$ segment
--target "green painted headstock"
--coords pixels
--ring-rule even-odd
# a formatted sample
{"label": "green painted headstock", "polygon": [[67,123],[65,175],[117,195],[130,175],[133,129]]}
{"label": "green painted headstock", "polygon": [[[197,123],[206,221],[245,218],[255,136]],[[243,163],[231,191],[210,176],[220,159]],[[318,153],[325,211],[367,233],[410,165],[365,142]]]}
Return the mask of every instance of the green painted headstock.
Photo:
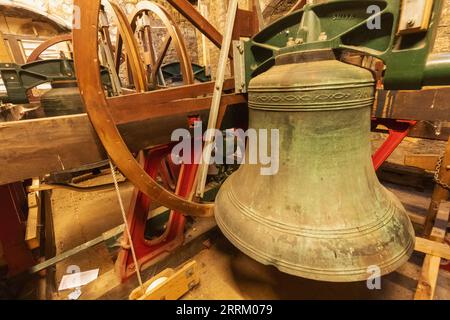
{"label": "green painted headstock", "polygon": [[429,12],[425,21],[425,28],[417,28],[417,22],[412,19],[404,21],[405,17],[401,17],[402,1],[398,0],[334,0],[324,4],[314,5],[307,5],[301,10],[288,15],[270,25],[255,36],[245,44],[246,81],[270,68],[275,62],[275,57],[287,53],[326,49],[332,49],[336,51],[353,51],[381,59],[385,64],[384,85],[386,89],[418,89],[427,84],[450,84],[450,76],[447,81],[446,75],[450,73],[450,65],[445,57],[434,56],[430,58],[430,52],[433,47],[442,7],[442,0],[426,1],[420,2],[427,4]]}

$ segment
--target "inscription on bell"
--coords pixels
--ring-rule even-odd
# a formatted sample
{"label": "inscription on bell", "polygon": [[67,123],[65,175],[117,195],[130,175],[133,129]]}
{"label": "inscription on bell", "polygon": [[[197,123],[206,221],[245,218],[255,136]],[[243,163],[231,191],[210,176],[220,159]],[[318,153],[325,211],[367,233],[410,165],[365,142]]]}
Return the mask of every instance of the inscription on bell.
{"label": "inscription on bell", "polygon": [[270,93],[271,94],[263,93],[250,93],[249,99],[251,103],[275,103],[296,104],[309,103],[331,101],[329,102],[338,101],[359,100],[372,98],[371,97],[372,92],[369,90],[354,90],[346,92],[341,92],[319,93],[321,94],[313,93],[294,93],[290,92]]}

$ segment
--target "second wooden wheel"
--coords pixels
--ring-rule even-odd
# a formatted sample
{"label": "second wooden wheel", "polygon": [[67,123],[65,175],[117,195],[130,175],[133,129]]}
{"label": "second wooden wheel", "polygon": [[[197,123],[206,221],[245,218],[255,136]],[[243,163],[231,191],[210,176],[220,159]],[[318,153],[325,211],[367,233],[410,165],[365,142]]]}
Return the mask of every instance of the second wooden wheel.
{"label": "second wooden wheel", "polygon": [[[142,1],[137,3],[135,10],[130,16],[129,21],[130,21],[131,29],[135,34],[140,44],[142,58],[146,69],[147,79],[152,89],[160,88],[165,86],[164,79],[161,70],[162,65],[171,45],[173,45],[180,64],[183,83],[184,85],[195,83],[194,73],[182,33],[166,8],[159,4],[148,1]],[[163,41],[161,47],[156,50],[154,46],[154,37],[152,25],[153,18],[158,18],[162,23],[167,31],[167,35]],[[117,50],[121,50],[122,42],[122,38],[118,37]],[[116,61],[116,66],[121,62]]]}

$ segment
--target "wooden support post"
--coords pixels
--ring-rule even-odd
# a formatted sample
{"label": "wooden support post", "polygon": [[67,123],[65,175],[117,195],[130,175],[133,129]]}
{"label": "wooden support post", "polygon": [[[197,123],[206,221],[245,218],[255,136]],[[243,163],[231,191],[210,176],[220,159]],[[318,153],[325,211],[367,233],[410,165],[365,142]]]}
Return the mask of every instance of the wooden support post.
{"label": "wooden support post", "polygon": [[[414,299],[417,300],[432,300],[434,297],[440,267],[441,257],[435,255],[427,254],[425,257],[420,278]],[[443,242],[445,238],[445,234],[450,216],[450,202],[443,202],[439,208],[438,217],[436,224],[432,231],[436,241]],[[418,246],[421,246],[420,241]]]}
{"label": "wooden support post", "polygon": [[[438,212],[440,203],[443,201],[448,201],[450,193],[448,189],[446,189],[438,184],[436,184],[432,197],[424,230],[424,236],[429,236],[435,224],[436,216]],[[441,167],[439,173],[439,177],[441,181],[445,183],[450,184],[450,140],[449,138],[447,145]]]}
{"label": "wooden support post", "polygon": [[[40,233],[41,215],[41,211],[40,192],[32,192],[28,194],[28,209],[29,207],[25,236],[25,240],[30,250],[34,250],[40,247]],[[39,179],[33,179],[33,183],[32,186],[36,188],[39,187]]]}
{"label": "wooden support post", "polygon": [[256,18],[258,25],[258,29],[256,30],[260,31],[265,28],[265,23],[261,7],[260,1],[258,0],[253,0],[252,2],[254,14],[256,17]]}
{"label": "wooden support post", "polygon": [[2,33],[0,31],[0,63],[8,63],[13,62],[10,51],[7,45],[6,46],[6,42]]}
{"label": "wooden support post", "polygon": [[[167,269],[162,272],[145,283],[142,288],[138,288],[132,292],[129,298],[131,300],[177,300],[199,284],[200,280],[198,269],[196,261],[192,261],[183,266],[182,268],[177,271],[171,269]],[[154,286],[153,289],[149,287]]]}
{"label": "wooden support post", "polygon": [[415,295],[414,300],[433,300],[435,292],[440,264],[441,259],[442,258],[430,255],[426,255],[423,265],[422,270],[421,276],[419,282]]}

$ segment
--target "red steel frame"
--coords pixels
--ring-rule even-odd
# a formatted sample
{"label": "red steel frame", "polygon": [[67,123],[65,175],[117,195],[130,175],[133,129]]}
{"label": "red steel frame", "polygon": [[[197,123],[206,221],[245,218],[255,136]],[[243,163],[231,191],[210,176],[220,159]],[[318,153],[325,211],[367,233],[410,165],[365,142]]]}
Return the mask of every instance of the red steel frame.
{"label": "red steel frame", "polygon": [[[172,211],[167,226],[165,234],[157,240],[147,241],[144,236],[149,212],[152,204],[149,198],[143,193],[136,189],[132,199],[128,214],[128,221],[133,242],[138,262],[141,269],[147,265],[158,259],[164,254],[171,252],[183,244],[184,240],[184,231],[186,220],[182,213]],[[160,176],[164,183],[170,184],[165,178],[167,177],[165,169],[161,167],[161,163],[171,154],[172,148],[172,144],[152,149],[145,158],[144,169],[151,177],[155,179]],[[198,164],[183,164],[179,171],[178,180],[175,193],[186,198],[190,197],[194,189],[195,181],[198,168]],[[134,274],[136,270],[129,246],[129,242],[127,240],[124,248],[121,249],[116,264],[116,268],[123,282]],[[200,156],[193,154],[194,158]]]}
{"label": "red steel frame", "polygon": [[378,170],[381,166],[391,155],[395,150],[408,135],[411,128],[416,125],[417,121],[398,120],[388,119],[372,119],[373,128],[380,124],[381,124],[387,127],[389,131],[389,134],[387,139],[380,148],[376,151],[372,157],[373,163],[376,170]]}

